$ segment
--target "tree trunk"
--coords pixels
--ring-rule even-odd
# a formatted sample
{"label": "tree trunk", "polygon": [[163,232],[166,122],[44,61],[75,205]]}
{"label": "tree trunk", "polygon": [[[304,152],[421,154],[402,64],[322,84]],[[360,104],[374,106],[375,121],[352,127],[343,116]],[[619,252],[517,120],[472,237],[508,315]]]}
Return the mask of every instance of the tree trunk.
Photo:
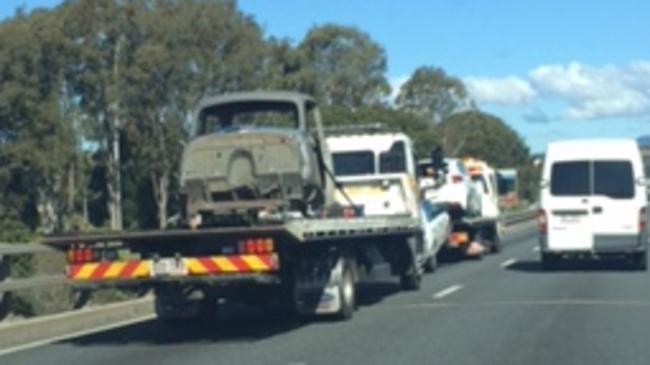
{"label": "tree trunk", "polygon": [[163,229],[167,228],[167,208],[169,196],[169,172],[163,172],[160,177],[157,178],[156,174],[152,173],[151,178],[154,194],[155,199],[157,207],[158,228]]}

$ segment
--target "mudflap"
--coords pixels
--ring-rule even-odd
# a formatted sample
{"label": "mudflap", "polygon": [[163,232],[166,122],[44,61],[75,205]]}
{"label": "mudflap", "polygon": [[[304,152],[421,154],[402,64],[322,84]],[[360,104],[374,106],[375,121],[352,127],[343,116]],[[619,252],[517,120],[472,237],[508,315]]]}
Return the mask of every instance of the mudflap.
{"label": "mudflap", "polygon": [[341,288],[344,280],[344,269],[349,268],[350,263],[355,261],[349,256],[334,252],[318,257],[302,258],[296,263],[294,281],[294,303],[297,313],[303,315],[322,315],[339,314],[344,311],[347,304],[342,296],[342,292]]}

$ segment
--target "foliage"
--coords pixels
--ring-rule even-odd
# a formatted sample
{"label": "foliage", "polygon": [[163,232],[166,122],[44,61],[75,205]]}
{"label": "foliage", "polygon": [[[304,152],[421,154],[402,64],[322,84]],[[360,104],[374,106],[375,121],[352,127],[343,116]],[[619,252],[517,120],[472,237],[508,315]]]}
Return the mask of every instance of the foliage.
{"label": "foliage", "polygon": [[445,120],[436,127],[445,155],[460,157],[469,156],[479,158],[498,168],[520,166],[527,163],[529,154],[528,148],[519,135],[499,118],[480,111],[468,111],[455,114]]}
{"label": "foliage", "polygon": [[323,26],[315,27],[310,30],[298,47],[298,51],[302,54],[306,63],[302,72],[305,74],[306,84],[304,90],[316,96],[324,105],[337,105],[354,108],[366,105],[377,105],[390,93],[390,87],[385,77],[386,59],[384,51],[379,45],[372,41],[367,34],[350,27],[329,24]]}
{"label": "foliage", "polygon": [[390,131],[402,132],[410,136],[414,140],[416,155],[423,157],[427,156],[432,146],[438,145],[439,141],[436,133],[427,123],[424,119],[417,115],[412,113],[397,110],[383,106],[365,107],[352,110],[348,108],[338,106],[336,107],[325,107],[322,111],[325,126],[331,126],[351,124],[370,124],[379,123]]}
{"label": "foliage", "polygon": [[395,102],[397,107],[402,110],[409,111],[420,115],[433,123],[439,122],[450,116],[461,109],[466,108],[471,106],[464,84],[457,78],[447,75],[443,69],[431,67],[421,67],[416,69],[410,77],[401,87]]}

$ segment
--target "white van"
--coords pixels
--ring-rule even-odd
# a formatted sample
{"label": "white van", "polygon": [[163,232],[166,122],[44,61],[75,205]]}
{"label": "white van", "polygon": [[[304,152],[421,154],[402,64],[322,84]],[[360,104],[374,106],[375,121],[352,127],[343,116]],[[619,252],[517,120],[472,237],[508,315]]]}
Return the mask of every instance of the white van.
{"label": "white van", "polygon": [[628,255],[639,270],[646,270],[646,188],[643,165],[638,145],[634,140],[604,140],[575,140],[550,143],[546,153],[541,185],[541,194],[539,223],[542,264],[544,269],[554,268],[563,255],[590,255],[594,256],[617,255]]}

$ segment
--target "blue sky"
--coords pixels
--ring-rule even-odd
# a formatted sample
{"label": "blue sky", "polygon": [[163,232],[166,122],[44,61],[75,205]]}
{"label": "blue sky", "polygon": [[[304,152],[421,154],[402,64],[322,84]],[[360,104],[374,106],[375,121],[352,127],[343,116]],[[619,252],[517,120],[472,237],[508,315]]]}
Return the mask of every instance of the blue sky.
{"label": "blue sky", "polygon": [[[385,48],[388,58],[387,77],[397,86],[419,65],[441,66],[449,73],[462,79],[481,108],[502,118],[522,135],[534,151],[542,151],[548,142],[556,139],[580,137],[633,137],[650,132],[650,29],[647,25],[647,16],[650,12],[650,2],[626,0],[608,1],[581,1],[559,0],[531,1],[512,0],[494,1],[474,0],[402,1],[386,0],[363,1],[359,0],[239,0],[240,8],[258,21],[269,36],[285,37],[298,42],[312,26],[330,22],[356,26],[367,33]],[[15,6],[25,5],[29,8],[59,3],[52,0],[30,1],[3,0],[0,6],[0,16],[9,16]]]}

